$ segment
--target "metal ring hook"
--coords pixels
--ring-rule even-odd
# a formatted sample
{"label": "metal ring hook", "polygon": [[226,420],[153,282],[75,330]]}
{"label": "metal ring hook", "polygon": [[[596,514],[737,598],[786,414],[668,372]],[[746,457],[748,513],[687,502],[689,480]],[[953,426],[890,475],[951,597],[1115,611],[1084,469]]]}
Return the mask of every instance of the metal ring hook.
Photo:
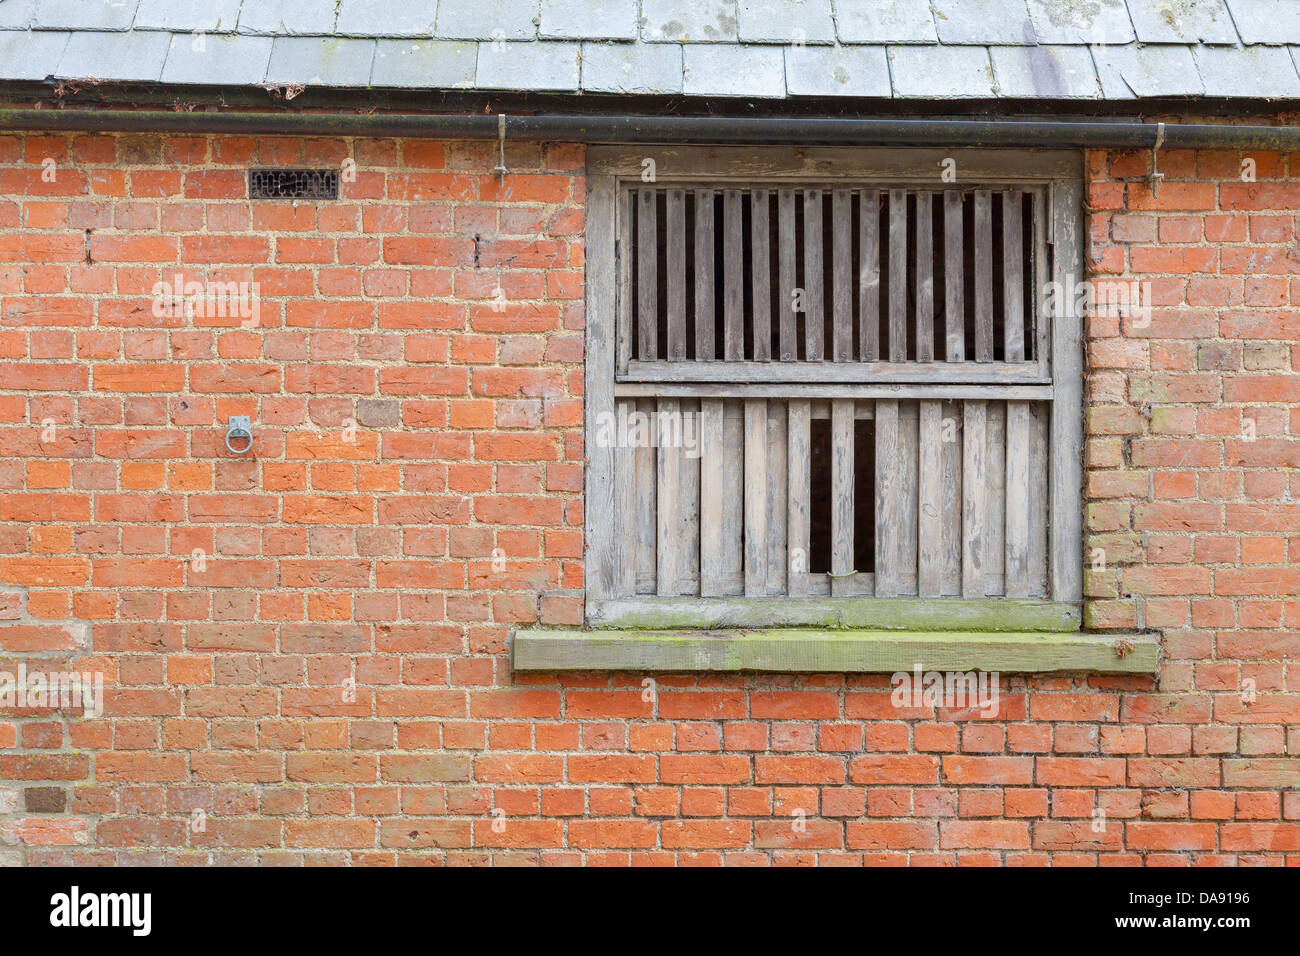
{"label": "metal ring hook", "polygon": [[[245,455],[251,450],[253,443],[253,437],[251,431],[251,416],[232,416],[228,421],[228,427],[225,437],[225,444],[228,450],[235,455]],[[242,448],[236,448],[231,442],[246,438],[247,444]]]}

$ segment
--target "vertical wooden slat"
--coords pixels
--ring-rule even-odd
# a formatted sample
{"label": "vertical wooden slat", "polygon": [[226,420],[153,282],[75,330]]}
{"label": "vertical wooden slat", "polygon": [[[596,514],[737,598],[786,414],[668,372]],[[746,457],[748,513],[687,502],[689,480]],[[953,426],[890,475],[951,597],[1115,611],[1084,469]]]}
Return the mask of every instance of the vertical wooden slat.
{"label": "vertical wooden slat", "polygon": [[640,400],[636,405],[643,427],[642,434],[635,436],[637,507],[637,594],[654,594],[656,589],[657,570],[656,549],[657,545],[656,516],[657,467],[655,443],[656,417],[656,406],[653,400]]}
{"label": "vertical wooden slat", "polygon": [[832,361],[844,362],[853,360],[853,308],[854,288],[852,270],[852,237],[851,192],[846,189],[835,189],[832,195],[832,257],[833,279],[832,298],[833,334]]}
{"label": "vertical wooden slat", "polygon": [[768,552],[767,528],[768,502],[767,447],[767,402],[763,398],[744,401],[744,480],[743,487],[744,509],[744,588],[746,597],[762,596],[765,592],[768,574],[767,562]]}
{"label": "vertical wooden slat", "polygon": [[[612,597],[631,598],[637,593],[637,507],[638,489],[636,485],[636,449],[626,438],[617,434],[613,436],[601,436],[612,441],[616,445],[614,483],[615,487],[613,520],[617,529],[615,546],[617,565],[616,579]],[[619,403],[618,428],[622,428],[621,423],[628,421],[629,413],[635,409],[635,401],[626,400]]]}
{"label": "vertical wooden slat", "polygon": [[617,266],[618,272],[616,350],[616,368],[618,373],[626,372],[631,358],[633,317],[636,306],[632,283],[633,270],[630,258],[633,250],[632,233],[633,207],[631,190],[620,190],[618,196],[617,223]]}
{"label": "vertical wooden slat", "polygon": [[772,343],[770,298],[771,294],[770,260],[769,191],[762,189],[751,191],[751,244],[753,359],[757,361],[770,361]]}
{"label": "vertical wooden slat", "polygon": [[1006,449],[1006,526],[1005,537],[1006,559],[1006,581],[1005,592],[1007,597],[1027,597],[1029,593],[1029,535],[1030,485],[1029,462],[1030,423],[1029,403],[1020,401],[1007,402]]}
{"label": "vertical wooden slat", "polygon": [[916,402],[881,400],[876,402],[875,423],[876,445],[876,537],[875,594],[882,597],[895,597],[915,592],[917,574],[918,454],[918,411]]}
{"label": "vertical wooden slat", "polygon": [[1002,192],[1003,279],[1004,347],[1005,361],[1014,362],[1023,361],[1025,357],[1024,338],[1024,276],[1022,206],[1022,192],[1012,189]]}
{"label": "vertical wooden slat", "polygon": [[1050,374],[1050,364],[1049,331],[1051,323],[1045,312],[1043,298],[1051,277],[1051,263],[1048,248],[1049,227],[1045,188],[1039,187],[1030,192],[1031,200],[1031,227],[1033,235],[1033,261],[1035,278],[1034,289],[1036,293],[1027,304],[1027,309],[1034,347],[1034,356],[1042,373],[1046,375]]}
{"label": "vertical wooden slat", "polygon": [[963,209],[962,194],[956,190],[945,190],[944,195],[944,228],[945,349],[946,361],[963,361],[965,356],[964,299],[964,264]]}
{"label": "vertical wooden slat", "polygon": [[700,487],[699,429],[700,403],[697,399],[682,399],[680,405],[682,420],[682,450],[679,456],[681,501],[680,508],[680,593],[687,595],[699,595]]}
{"label": "vertical wooden slat", "polygon": [[[1081,320],[1074,309],[1052,319],[1050,348],[1054,395],[1051,414],[1050,525],[1051,594],[1054,601],[1082,601],[1082,461],[1083,441],[1082,409],[1083,357]],[[1082,183],[1068,180],[1052,183],[1050,201],[1051,232],[1053,247],[1053,280],[1063,288],[1077,288],[1083,252]]]}
{"label": "vertical wooden slat", "polygon": [[1048,580],[1047,563],[1048,532],[1047,509],[1049,500],[1048,475],[1050,468],[1048,434],[1050,410],[1045,403],[1030,403],[1029,408],[1030,413],[1029,470],[1030,477],[1029,508],[1028,588],[1030,597],[1046,597]]}
{"label": "vertical wooden slat", "polygon": [[680,464],[681,450],[673,434],[680,416],[679,401],[675,399],[663,399],[658,401],[656,413],[657,457],[657,507],[656,594],[662,597],[677,596],[681,591],[680,574],[683,561],[680,552],[684,545],[680,538],[681,511]]}
{"label": "vertical wooden slat", "polygon": [[767,427],[767,474],[768,486],[767,509],[767,560],[768,576],[766,592],[770,595],[782,595],[786,593],[788,556],[787,526],[788,516],[788,411],[786,402],[769,401]]}
{"label": "vertical wooden slat", "polygon": [[811,187],[804,191],[804,231],[803,240],[804,262],[805,352],[807,361],[822,361],[824,357],[824,279],[822,191]]}
{"label": "vertical wooden slat", "polygon": [[[617,257],[618,222],[619,208],[617,202],[618,191],[613,176],[599,175],[591,177],[587,208],[589,238],[600,244],[590,252],[594,270],[586,282],[585,305],[593,319],[587,323],[585,342],[587,369],[593,379],[587,383],[584,410],[585,434],[591,436],[610,426],[610,416],[616,415],[615,378],[618,361],[616,342],[619,334],[615,318],[619,313],[619,287],[615,276],[628,272],[628,264]],[[618,562],[615,537],[608,523],[585,522],[585,595],[594,602],[614,595]],[[615,477],[616,469],[615,442],[588,441],[584,482],[585,502],[599,512],[612,513],[615,509]],[[625,255],[631,244],[622,246]]]}
{"label": "vertical wooden slat", "polygon": [[702,399],[701,404],[700,512],[700,592],[702,597],[719,597],[723,595],[722,562],[722,535],[723,501],[729,486],[725,469],[726,461],[723,445],[723,401],[719,399]]}
{"label": "vertical wooden slat", "polygon": [[984,549],[986,478],[986,402],[967,399],[963,409],[963,425],[962,570],[962,596],[968,599],[985,597]]}
{"label": "vertical wooden slat", "polygon": [[878,190],[868,189],[860,193],[859,245],[860,262],[859,281],[859,335],[862,361],[875,361],[879,359],[880,283],[880,252],[879,219],[880,195]]}
{"label": "vertical wooden slat", "polygon": [[907,264],[907,192],[901,189],[890,190],[889,225],[889,361],[894,362],[907,361],[907,317],[908,309]]}
{"label": "vertical wooden slat", "polygon": [[667,314],[667,360],[680,361],[686,359],[686,275],[685,192],[681,189],[668,189],[666,199],[666,264]]}
{"label": "vertical wooden slat", "polygon": [[997,596],[1005,594],[1006,449],[1006,402],[994,401],[986,405],[986,437],[984,497],[984,549],[985,595]]}
{"label": "vertical wooden slat", "polygon": [[993,361],[993,309],[992,232],[991,199],[989,190],[976,190],[974,198],[974,233],[972,240],[974,247],[975,359],[982,362]]}
{"label": "vertical wooden slat", "polygon": [[915,251],[915,281],[916,335],[915,356],[917,362],[932,362],[934,358],[934,308],[933,211],[931,193],[925,189],[916,193]]}
{"label": "vertical wooden slat", "polygon": [[728,481],[723,497],[722,538],[722,568],[724,595],[739,595],[744,593],[743,564],[743,492],[736,488],[737,476],[744,475],[744,414],[742,401],[725,401],[723,413],[723,445],[725,452],[724,472]]}
{"label": "vertical wooden slat", "polygon": [[724,359],[731,361],[743,359],[743,336],[744,326],[743,303],[743,232],[741,191],[736,189],[724,190],[723,223],[724,251]]}
{"label": "vertical wooden slat", "polygon": [[779,246],[778,251],[778,264],[780,301],[778,305],[780,361],[791,361],[797,358],[797,318],[794,308],[797,278],[796,213],[795,192],[791,189],[781,189],[778,193]]}
{"label": "vertical wooden slat", "polygon": [[855,402],[851,399],[836,399],[831,402],[831,446],[832,493],[831,510],[832,524],[831,587],[833,596],[842,596],[852,592],[854,584],[850,579],[854,570],[854,512],[855,498],[854,462]]}
{"label": "vertical wooden slat", "polygon": [[943,532],[942,414],[941,401],[925,400],[919,403],[919,436],[920,450],[918,485],[918,594],[923,597],[937,597],[941,595],[942,583]]}
{"label": "vertical wooden slat", "polygon": [[810,483],[810,401],[797,399],[789,401],[788,420],[788,498],[787,521],[788,550],[786,562],[788,574],[787,593],[792,596],[804,596],[808,594],[808,565],[810,541],[810,513],[809,509]]}
{"label": "vertical wooden slat", "polygon": [[642,189],[637,191],[637,241],[638,263],[637,289],[638,311],[638,358],[644,361],[657,359],[658,326],[657,277],[658,273],[657,250],[657,191],[653,189]]}
{"label": "vertical wooden slat", "polygon": [[942,403],[942,559],[941,592],[944,596],[960,596],[962,587],[962,566],[963,534],[962,517],[963,480],[962,402],[949,402]]}
{"label": "vertical wooden slat", "polygon": [[695,192],[694,211],[694,293],[695,355],[697,360],[709,361],[715,359],[716,316],[715,311],[714,195],[712,190],[698,188]]}

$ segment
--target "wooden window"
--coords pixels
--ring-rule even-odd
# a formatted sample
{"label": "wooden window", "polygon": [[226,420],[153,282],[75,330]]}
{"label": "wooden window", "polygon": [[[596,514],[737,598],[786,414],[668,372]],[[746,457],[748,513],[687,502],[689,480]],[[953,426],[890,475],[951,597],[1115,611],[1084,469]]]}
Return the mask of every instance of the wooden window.
{"label": "wooden window", "polygon": [[[1043,308],[1048,283],[1070,290],[1079,282],[1081,171],[1077,154],[1046,151],[594,148],[590,150],[587,252],[587,596],[589,621],[606,622],[698,601],[702,620],[716,622],[708,608],[747,599],[789,603],[772,620],[812,624],[841,598],[921,598],[956,602],[1012,598],[1077,605],[1081,600],[1081,343],[1078,317]],[[940,178],[954,160],[956,178]]]}

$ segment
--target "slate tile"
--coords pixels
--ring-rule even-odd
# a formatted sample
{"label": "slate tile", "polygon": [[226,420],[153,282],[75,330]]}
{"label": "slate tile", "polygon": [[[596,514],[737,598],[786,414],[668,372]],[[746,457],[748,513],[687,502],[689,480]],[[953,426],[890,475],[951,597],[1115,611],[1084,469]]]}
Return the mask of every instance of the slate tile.
{"label": "slate tile", "polygon": [[683,62],[681,46],[673,44],[657,44],[585,43],[582,48],[581,83],[583,91],[598,93],[681,93],[683,89]]}

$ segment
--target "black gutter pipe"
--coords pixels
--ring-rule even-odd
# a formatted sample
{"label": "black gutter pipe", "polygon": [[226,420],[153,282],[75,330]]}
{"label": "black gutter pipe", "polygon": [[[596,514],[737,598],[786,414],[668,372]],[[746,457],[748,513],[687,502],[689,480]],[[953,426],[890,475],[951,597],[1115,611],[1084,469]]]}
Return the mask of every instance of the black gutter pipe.
{"label": "black gutter pipe", "polygon": [[[507,116],[506,135],[510,139],[595,143],[834,145],[879,146],[931,146],[1147,148],[1157,146],[1158,124],[1128,121],[889,119],[647,116],[536,114]],[[53,109],[0,109],[0,129],[48,131],[215,133],[363,136],[422,138],[497,139],[499,130],[497,114],[320,113]],[[1300,126],[1203,125],[1165,123],[1162,148],[1300,149]]]}

